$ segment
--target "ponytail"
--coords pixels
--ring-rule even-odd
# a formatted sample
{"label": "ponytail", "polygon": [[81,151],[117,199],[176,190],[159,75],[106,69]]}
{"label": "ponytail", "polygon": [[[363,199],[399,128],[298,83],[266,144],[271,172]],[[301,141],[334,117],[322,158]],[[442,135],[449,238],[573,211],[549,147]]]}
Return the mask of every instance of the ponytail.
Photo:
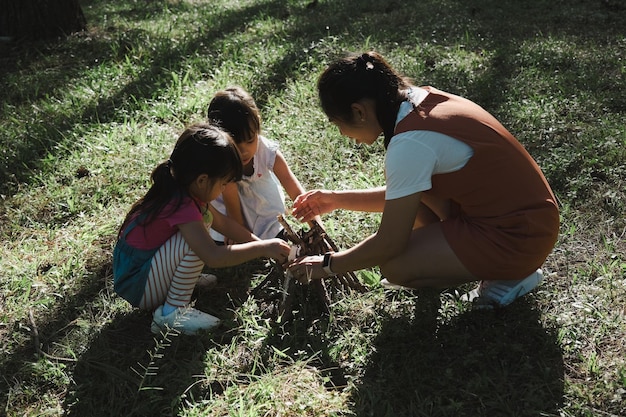
{"label": "ponytail", "polygon": [[212,180],[224,179],[230,181],[237,181],[241,179],[243,168],[238,150],[235,144],[227,133],[217,127],[204,123],[190,126],[179,138],[169,159],[159,164],[152,172],[151,177],[152,185],[143,198],[135,203],[127,215],[120,229],[120,233],[128,223],[138,215],[142,216],[140,222],[145,225],[153,221],[157,216],[169,214],[163,212],[166,206],[171,205],[171,213],[175,212],[181,205],[184,198],[189,196],[188,191],[189,186],[201,175],[205,174]]}
{"label": "ponytail", "polygon": [[351,105],[364,99],[370,99],[374,101],[378,121],[383,130],[386,148],[394,133],[396,116],[401,102],[407,100],[406,91],[410,85],[410,81],[397,73],[384,59],[381,55],[375,52],[367,52],[360,55],[353,55],[339,60],[333,63],[323,72],[318,81],[318,89],[321,105],[323,110],[330,119],[335,118],[349,123],[353,123]]}
{"label": "ponytail", "polygon": [[[171,196],[174,196],[179,188],[171,173],[171,161],[169,160],[158,165],[152,172],[151,177],[152,185],[143,198],[134,203],[120,228],[119,233],[121,233],[128,223],[140,213],[145,214],[141,220],[141,224],[147,224],[154,220],[156,216],[165,205],[171,200]],[[179,206],[182,195],[178,202],[175,202],[174,206]]]}

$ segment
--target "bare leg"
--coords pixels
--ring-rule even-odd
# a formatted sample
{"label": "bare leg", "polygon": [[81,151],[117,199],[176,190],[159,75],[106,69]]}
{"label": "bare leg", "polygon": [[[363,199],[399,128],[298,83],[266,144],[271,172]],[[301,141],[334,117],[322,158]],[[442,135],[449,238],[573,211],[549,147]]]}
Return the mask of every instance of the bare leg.
{"label": "bare leg", "polygon": [[381,273],[392,283],[413,288],[431,287],[442,288],[459,285],[464,283],[478,280],[465,267],[460,261],[450,247],[442,232],[441,223],[431,223],[413,231],[406,251],[400,255],[381,266]]}
{"label": "bare leg", "polygon": [[413,227],[413,229],[421,228],[429,224],[441,222],[441,218],[436,214],[426,205],[422,202],[419,207]]}
{"label": "bare leg", "polygon": [[450,200],[444,200],[436,198],[427,194],[422,194],[419,207],[414,224],[414,229],[422,227],[430,224],[439,222],[447,219],[450,217],[451,209],[451,204]]}

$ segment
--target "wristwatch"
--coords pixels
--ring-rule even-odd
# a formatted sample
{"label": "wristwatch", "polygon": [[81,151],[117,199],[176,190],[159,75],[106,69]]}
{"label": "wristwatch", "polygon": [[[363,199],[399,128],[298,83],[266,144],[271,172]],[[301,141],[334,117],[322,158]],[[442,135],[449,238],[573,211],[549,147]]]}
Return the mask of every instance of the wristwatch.
{"label": "wristwatch", "polygon": [[322,266],[324,272],[330,276],[332,276],[336,274],[331,270],[332,252],[328,252],[324,254],[324,256]]}

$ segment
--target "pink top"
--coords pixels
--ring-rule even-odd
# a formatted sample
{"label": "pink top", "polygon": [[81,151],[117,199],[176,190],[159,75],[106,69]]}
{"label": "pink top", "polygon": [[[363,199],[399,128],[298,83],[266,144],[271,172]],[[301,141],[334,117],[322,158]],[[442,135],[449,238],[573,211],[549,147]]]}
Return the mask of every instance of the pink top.
{"label": "pink top", "polygon": [[[172,236],[179,231],[178,225],[196,221],[203,221],[203,215],[200,208],[206,206],[206,203],[196,202],[190,196],[183,199],[181,206],[178,210],[165,216],[161,214],[155,218],[152,222],[146,225],[137,224],[135,228],[129,232],[126,238],[126,242],[131,246],[138,249],[147,250],[155,249],[161,246]],[[161,213],[169,213],[172,205],[168,204]]]}

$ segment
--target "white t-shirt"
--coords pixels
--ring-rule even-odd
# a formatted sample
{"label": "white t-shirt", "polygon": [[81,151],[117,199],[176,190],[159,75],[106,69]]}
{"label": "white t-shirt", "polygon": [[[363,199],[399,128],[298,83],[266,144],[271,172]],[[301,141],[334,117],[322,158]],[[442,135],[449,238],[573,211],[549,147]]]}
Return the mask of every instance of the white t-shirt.
{"label": "white t-shirt", "polygon": [[[385,157],[386,192],[385,199],[390,200],[407,196],[419,192],[429,190],[432,186],[431,179],[433,175],[453,172],[462,168],[473,155],[473,151],[471,147],[463,142],[449,136],[437,132],[422,130],[402,132],[394,136],[390,142]],[[402,102],[397,116],[396,125],[413,110],[413,104],[417,105],[428,95],[428,91],[421,88],[413,88],[409,93],[410,101]]]}
{"label": "white t-shirt", "polygon": [[[257,151],[254,156],[253,165],[253,172],[251,176],[244,175],[241,181],[237,182],[241,206],[244,218],[252,233],[262,239],[274,238],[281,231],[282,227],[277,220],[277,215],[286,213],[285,196],[282,186],[273,171],[276,155],[279,148],[278,144],[267,139],[260,135]],[[226,214],[226,209],[221,195],[211,203],[221,213]],[[223,241],[224,237],[211,229],[213,239]]]}

